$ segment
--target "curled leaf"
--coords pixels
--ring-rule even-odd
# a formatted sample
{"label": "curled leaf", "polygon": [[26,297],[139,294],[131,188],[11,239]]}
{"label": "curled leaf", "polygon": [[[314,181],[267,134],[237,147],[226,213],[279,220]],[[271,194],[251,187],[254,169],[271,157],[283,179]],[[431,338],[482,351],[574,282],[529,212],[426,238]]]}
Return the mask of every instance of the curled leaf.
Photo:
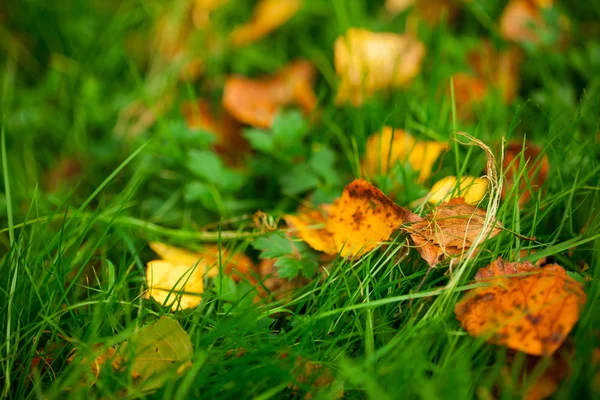
{"label": "curled leaf", "polygon": [[344,36],[337,37],[334,46],[334,59],[336,71],[341,80],[336,99],[336,103],[340,104],[350,101],[353,105],[358,106],[362,104],[364,99],[378,91],[403,87],[407,85],[420,71],[422,61],[425,55],[425,47],[421,42],[410,36],[391,33],[377,33],[362,29],[351,28]]}
{"label": "curled leaf", "polygon": [[423,259],[432,267],[445,258],[459,256],[471,248],[478,238],[492,238],[501,232],[501,223],[493,221],[486,224],[486,211],[465,203],[464,199],[457,198],[436,207],[423,219],[403,229],[408,232],[414,245]]}
{"label": "curled leaf", "polygon": [[316,72],[312,64],[307,61],[299,60],[292,63],[277,73],[273,78],[252,79],[236,76],[228,78],[225,84],[223,98],[223,105],[227,112],[243,123],[261,128],[267,128],[271,126],[276,114],[281,107],[293,104],[298,106],[308,113],[312,112],[316,106],[317,100],[312,88]]}
{"label": "curled leaf", "polygon": [[448,176],[435,183],[426,197],[430,203],[436,204],[448,201],[454,198],[463,198],[466,204],[476,204],[486,195],[488,184],[488,180],[484,178],[477,178],[469,176],[461,177],[460,182],[457,188],[457,178],[454,176]]}
{"label": "curled leaf", "polygon": [[[173,311],[195,307],[202,301],[200,296],[204,291],[204,277],[216,277],[219,272],[219,247],[214,245],[205,247],[201,252],[193,252],[160,243],[150,243],[150,247],[160,256],[161,260],[150,261],[147,266],[146,275],[148,290],[146,294],[147,298],[153,297],[157,302],[171,306]],[[231,274],[235,270],[238,274],[233,275],[234,280],[240,280],[242,276],[247,276],[253,267],[251,260],[243,254],[237,254],[230,257],[227,252],[222,250],[221,255],[224,273]]]}
{"label": "curled leaf", "polygon": [[237,28],[231,33],[231,40],[234,45],[241,46],[248,45],[261,39],[281,26],[294,16],[300,8],[302,4],[302,0],[260,0],[256,6],[252,18],[248,23]]}
{"label": "curled leaf", "polygon": [[419,171],[418,181],[423,182],[430,177],[433,166],[443,151],[445,151],[448,147],[447,143],[430,141],[418,142],[404,130],[385,126],[380,133],[373,134],[367,140],[365,157],[363,161],[363,168],[365,172],[371,176],[380,175],[385,175],[395,163],[408,161],[414,171]]}
{"label": "curled leaf", "polygon": [[335,245],[342,256],[360,256],[374,249],[383,242],[389,239],[393,232],[400,228],[404,223],[417,221],[418,217],[394,203],[378,189],[363,179],[357,179],[346,186],[341,197],[334,202],[331,206],[325,228],[332,234]]}
{"label": "curled leaf", "polygon": [[561,266],[554,264],[539,268],[528,262],[522,263],[514,263],[506,262],[499,258],[487,267],[480,270],[476,276],[476,281],[489,284],[469,291],[463,300],[456,305],[455,315],[463,327],[471,336],[487,338],[489,343],[498,344],[533,355],[550,356],[560,347],[577,321],[587,298],[581,284],[569,277]]}
{"label": "curled leaf", "polygon": [[[507,146],[503,162],[503,166],[507,183],[507,187],[503,188],[503,198],[506,197],[508,190],[518,184],[518,192],[522,193],[519,199],[521,205],[525,203],[531,198],[531,194],[539,190],[545,181],[548,175],[550,166],[547,154],[542,154],[542,149],[528,142],[524,148],[522,142],[512,142]],[[520,176],[523,170],[525,176]]]}

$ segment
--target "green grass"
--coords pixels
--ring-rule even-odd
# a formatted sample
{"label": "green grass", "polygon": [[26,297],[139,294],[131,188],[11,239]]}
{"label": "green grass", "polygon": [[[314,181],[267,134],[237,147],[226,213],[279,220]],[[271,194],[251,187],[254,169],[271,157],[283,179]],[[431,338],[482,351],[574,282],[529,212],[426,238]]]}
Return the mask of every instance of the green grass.
{"label": "green grass", "polygon": [[[532,262],[546,256],[584,282],[588,301],[566,347],[573,348],[569,375],[561,384],[555,398],[591,398],[600,396],[597,381],[594,393],[592,349],[600,347],[600,214],[600,41],[593,39],[600,15],[600,1],[561,3],[572,20],[571,42],[565,50],[527,48],[518,99],[509,106],[492,95],[478,108],[473,123],[453,119],[453,100],[444,95],[450,74],[466,68],[464,53],[485,36],[504,46],[495,26],[505,2],[471,2],[462,12],[460,24],[432,29],[420,24],[418,32],[428,51],[421,74],[406,90],[378,96],[358,108],[333,106],[337,81],[333,65],[333,41],[349,27],[358,26],[378,31],[404,31],[405,15],[392,18],[382,15],[382,1],[310,0],[292,20],[264,40],[239,50],[217,45],[217,52],[204,54],[200,35],[196,51],[206,57],[204,75],[196,82],[178,83],[178,65],[165,63],[153,71],[150,32],[158,17],[179,8],[154,1],[58,2],[31,0],[0,7],[9,20],[0,30],[0,64],[3,171],[0,198],[0,375],[4,398],[112,398],[140,396],[130,378],[104,369],[92,388],[79,382],[90,367],[66,361],[74,348],[86,352],[99,342],[106,348],[124,341],[143,325],[167,314],[181,323],[194,345],[193,366],[149,396],[153,398],[302,398],[311,385],[299,383],[294,364],[296,356],[330,367],[336,383],[318,396],[329,399],[343,385],[345,398],[506,399],[522,396],[521,387],[508,387],[506,376],[523,376],[524,356],[516,355],[510,369],[504,370],[510,351],[468,336],[454,317],[454,305],[473,284],[474,273],[498,257],[515,260],[521,250],[537,250],[526,257]],[[486,243],[476,256],[455,266],[451,277],[446,264],[432,271],[419,292],[415,292],[427,269],[414,250],[408,252],[402,234],[389,245],[359,260],[336,259],[326,271],[287,301],[252,304],[256,292],[247,281],[235,285],[227,278],[212,280],[199,308],[175,313],[144,296],[146,263],[155,257],[147,244],[153,240],[190,248],[209,242],[244,251],[257,261],[254,239],[263,233],[252,225],[252,214],[259,209],[277,217],[295,210],[308,192],[316,204],[331,201],[359,172],[366,138],[386,124],[405,128],[420,139],[451,141],[450,149],[425,185],[419,185],[409,167],[397,166],[390,177],[373,177],[377,186],[388,193],[400,181],[395,201],[404,206],[423,196],[432,183],[447,175],[484,175],[486,157],[481,148],[459,144],[455,131],[465,131],[487,144],[499,159],[502,139],[521,141],[525,137],[545,150],[551,166],[546,183],[525,206],[518,205],[520,194],[510,188],[496,215],[508,230]],[[312,125],[291,111],[269,135],[284,138],[272,152],[258,151],[244,160],[245,170],[235,170],[206,155],[212,136],[187,129],[179,108],[181,101],[201,97],[219,105],[223,81],[231,73],[255,76],[271,73],[295,58],[309,58],[318,68],[319,119]],[[153,109],[169,93],[175,101],[148,130],[136,137],[114,134],[120,112],[134,101]],[[250,15],[252,2],[232,2],[214,14],[214,26],[221,38]],[[83,173],[57,190],[48,189],[48,173],[64,158],[76,158]],[[308,159],[309,169],[296,170],[292,155]],[[32,366],[37,356],[50,357],[47,365]],[[308,191],[296,186],[312,180]],[[244,356],[231,356],[243,348]]]}

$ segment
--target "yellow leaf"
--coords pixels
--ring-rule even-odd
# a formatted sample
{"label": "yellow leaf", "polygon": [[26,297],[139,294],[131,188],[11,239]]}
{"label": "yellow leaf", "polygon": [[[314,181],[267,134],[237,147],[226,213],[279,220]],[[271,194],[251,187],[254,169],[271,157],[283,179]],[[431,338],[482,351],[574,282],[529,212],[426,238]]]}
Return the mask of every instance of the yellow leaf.
{"label": "yellow leaf", "polygon": [[389,33],[377,33],[362,29],[350,28],[346,34],[337,38],[334,45],[334,61],[336,71],[341,80],[336,99],[336,103],[341,104],[349,100],[355,106],[361,105],[365,97],[369,96],[378,91],[407,86],[420,71],[421,64],[425,54],[425,46],[412,36]]}
{"label": "yellow leaf", "polygon": [[294,16],[300,8],[302,4],[301,0],[260,0],[255,9],[252,18],[248,23],[237,28],[231,33],[231,40],[234,45],[241,46],[248,45],[261,39],[281,26]]}
{"label": "yellow leaf", "polygon": [[457,190],[455,190],[457,183],[457,178],[454,176],[449,176],[435,183],[429,193],[426,197],[430,203],[436,204],[456,198],[463,198],[467,204],[476,204],[485,196],[488,184],[488,180],[484,178],[477,178],[469,176],[462,177]]}
{"label": "yellow leaf", "polygon": [[424,142],[418,142],[404,130],[385,126],[381,133],[377,133],[370,136],[367,141],[365,158],[363,162],[363,168],[365,172],[371,176],[380,175],[385,175],[394,164],[408,160],[413,170],[419,171],[418,181],[423,182],[429,178],[434,165],[442,152],[448,148],[447,143],[430,141]]}
{"label": "yellow leaf", "polygon": [[325,227],[327,217],[323,210],[308,209],[300,213],[296,216],[290,215],[285,215],[284,219],[289,227],[297,230],[298,236],[314,249],[332,255],[337,253],[337,249],[332,234]]}

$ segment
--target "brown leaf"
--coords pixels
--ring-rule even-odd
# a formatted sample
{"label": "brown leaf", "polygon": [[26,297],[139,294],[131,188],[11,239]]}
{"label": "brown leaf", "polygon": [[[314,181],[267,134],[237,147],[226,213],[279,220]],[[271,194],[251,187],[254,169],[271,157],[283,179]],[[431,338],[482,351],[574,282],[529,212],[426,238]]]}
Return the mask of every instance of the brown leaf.
{"label": "brown leaf", "polygon": [[339,253],[343,256],[360,256],[374,249],[383,242],[388,240],[394,231],[400,228],[403,224],[420,220],[417,216],[395,204],[381,191],[363,179],[357,179],[346,186],[341,197],[334,202],[329,211],[329,216],[326,222],[326,229],[333,235],[333,239]]}
{"label": "brown leaf", "polygon": [[457,198],[433,208],[433,211],[420,221],[403,229],[408,232],[417,250],[421,256],[430,266],[434,266],[446,257],[458,256],[469,249],[481,234],[484,238],[492,238],[501,232],[501,223],[493,221],[486,225],[485,220],[487,212],[468,204],[461,198]]}
{"label": "brown leaf", "polygon": [[[336,391],[330,398],[337,399],[343,397],[344,393],[342,385],[335,380],[332,371],[327,366],[305,359],[299,356],[296,359],[295,366],[293,373],[297,382],[303,385],[310,385],[311,389],[306,392],[303,398],[306,400],[312,399],[316,395],[322,394],[326,389],[335,385]],[[301,389],[296,385],[290,385],[295,392]]]}
{"label": "brown leaf", "polygon": [[287,300],[291,300],[293,295],[296,290],[307,285],[310,281],[301,274],[292,279],[281,278],[275,266],[276,259],[264,259],[260,261],[259,269],[259,273],[262,279],[262,281],[256,285],[256,289],[259,294],[254,298],[254,302],[258,302],[262,299],[280,301]]}
{"label": "brown leaf", "polygon": [[301,60],[291,63],[272,77],[259,79],[251,79],[238,76],[229,77],[225,84],[223,98],[223,107],[240,122],[260,128],[267,128],[271,126],[276,114],[282,107],[293,104],[299,106],[308,114],[316,108],[317,100],[312,88],[316,72],[314,66],[307,61]]}
{"label": "brown leaf", "polygon": [[533,355],[550,356],[560,347],[575,324],[585,303],[586,297],[581,284],[568,276],[563,268],[555,264],[539,268],[528,262],[522,263],[508,263],[499,258],[487,267],[480,270],[476,276],[476,281],[489,284],[469,291],[462,301],[457,304],[455,312],[457,318],[465,330],[472,336],[487,338],[489,343],[498,344]]}
{"label": "brown leaf", "polygon": [[[523,142],[511,142],[507,146],[503,163],[503,169],[505,173],[507,184],[503,189],[502,197],[505,198],[507,194],[516,183],[519,182],[518,193],[522,193],[519,199],[521,205],[525,204],[531,197],[531,193],[538,191],[545,181],[548,175],[550,166],[547,154],[542,154],[542,149],[528,142],[523,149]],[[518,177],[524,167],[525,170],[524,176]]]}
{"label": "brown leaf", "polygon": [[336,104],[342,104],[348,101],[355,106],[361,105],[365,99],[379,91],[403,87],[408,85],[421,70],[421,64],[425,55],[425,46],[418,40],[408,35],[400,35],[392,33],[377,33],[362,29],[350,28],[346,34],[337,38],[334,45],[334,59],[336,72],[341,80],[336,99]]}
{"label": "brown leaf", "polygon": [[79,178],[82,174],[82,165],[74,156],[60,159],[57,164],[49,169],[49,171],[45,173],[43,181],[43,187],[50,192],[56,192],[63,188],[71,187],[75,180]]}

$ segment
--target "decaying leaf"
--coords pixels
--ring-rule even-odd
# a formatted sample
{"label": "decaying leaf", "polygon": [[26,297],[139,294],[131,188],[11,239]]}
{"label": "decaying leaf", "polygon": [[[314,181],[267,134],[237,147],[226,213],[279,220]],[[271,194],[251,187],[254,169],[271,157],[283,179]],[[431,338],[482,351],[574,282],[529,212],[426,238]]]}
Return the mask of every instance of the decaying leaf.
{"label": "decaying leaf", "polygon": [[362,29],[350,28],[346,34],[337,38],[334,45],[334,59],[336,71],[341,80],[336,99],[337,105],[348,101],[357,106],[361,105],[364,99],[378,91],[406,86],[420,71],[422,62],[425,55],[425,46],[416,39],[408,35],[400,35],[392,33],[377,33]]}
{"label": "decaying leaf", "polygon": [[274,299],[275,301],[290,300],[294,292],[298,289],[307,285],[311,281],[300,274],[292,279],[288,279],[280,277],[277,267],[275,265],[277,259],[262,259],[259,267],[259,271],[262,281],[257,284],[256,287],[258,294],[254,299],[255,303],[263,299]]}
{"label": "decaying leaf", "polygon": [[[159,319],[145,326],[130,336],[129,340],[116,347],[109,347],[103,351],[102,346],[96,344],[92,362],[89,357],[85,357],[80,360],[82,365],[88,365],[93,375],[97,378],[109,362],[111,373],[130,373],[137,390],[150,391],[161,387],[165,380],[172,376],[167,372],[174,371],[180,373],[191,364],[193,349],[190,338],[177,321],[164,316]],[[77,357],[80,350],[75,349],[74,354],[69,357],[68,362],[72,364]]]}
{"label": "decaying leaf", "polygon": [[223,105],[227,112],[243,123],[261,128],[267,128],[271,126],[277,112],[281,107],[293,104],[298,106],[308,113],[312,112],[316,106],[317,100],[312,87],[316,72],[314,66],[307,61],[300,60],[291,63],[271,78],[253,79],[236,76],[228,78],[225,84],[223,98]]}
{"label": "decaying leaf", "polygon": [[306,209],[296,215],[286,215],[283,217],[287,225],[296,231],[299,237],[314,249],[321,252],[332,255],[338,253],[332,233],[326,229],[326,224],[329,206],[322,206],[318,209]]}
{"label": "decaying leaf", "polygon": [[489,238],[496,236],[501,232],[501,225],[496,220],[486,224],[486,211],[467,204],[462,198],[457,198],[436,207],[425,218],[403,229],[409,233],[412,241],[422,258],[432,267],[445,258],[461,255],[472,247],[478,237]]}
{"label": "decaying leaf", "polygon": [[[511,0],[504,10],[499,23],[502,36],[507,40],[520,43],[527,42],[537,44],[541,43],[543,35],[547,34],[550,28],[544,18],[543,11],[554,6],[552,1],[518,0]],[[566,33],[569,29],[570,23],[566,16],[561,15],[559,19],[559,27],[561,36],[560,41],[564,43],[566,40]]]}
{"label": "decaying leaf", "polygon": [[[201,302],[200,296],[204,291],[204,277],[216,277],[219,272],[219,247],[215,245],[207,246],[200,252],[193,252],[160,243],[150,243],[150,247],[160,256],[161,260],[150,261],[147,266],[146,275],[148,290],[145,298],[154,298],[157,302],[171,306],[173,311],[195,307]],[[232,276],[234,280],[241,280],[243,276],[249,276],[249,270],[253,268],[253,263],[248,257],[242,254],[230,255],[221,248],[221,257],[224,273]]]}
{"label": "decaying leaf", "polygon": [[[524,148],[522,142],[511,142],[506,148],[505,156],[503,162],[503,166],[507,183],[506,187],[503,188],[503,198],[506,197],[507,193],[518,181],[518,193],[522,193],[518,202],[522,205],[531,198],[531,194],[538,190],[545,181],[548,175],[550,166],[547,154],[542,154],[542,149],[528,142]],[[524,167],[524,176],[519,176]]]}
{"label": "decaying leaf", "polygon": [[302,0],[260,0],[257,4],[250,22],[235,29],[231,34],[231,40],[234,45],[241,46],[250,44],[259,40],[271,33],[284,24],[295,15],[302,5]]}
{"label": "decaying leaf", "polygon": [[437,204],[442,202],[446,202],[454,198],[463,198],[466,204],[476,204],[486,195],[488,184],[488,180],[485,178],[479,178],[468,176],[462,176],[457,188],[457,178],[454,176],[450,176],[442,179],[434,184],[426,197],[430,203]]}
{"label": "decaying leaf", "polygon": [[[295,368],[293,369],[293,373],[297,382],[304,386],[310,385],[310,390],[306,391],[303,397],[306,400],[310,400],[322,393],[329,388],[333,386],[335,390],[333,394],[329,397],[334,399],[343,398],[344,393],[342,384],[336,381],[331,370],[326,365],[307,360],[301,357],[297,357],[295,363]],[[297,385],[290,385],[295,391],[299,391],[301,388]]]}
{"label": "decaying leaf", "polygon": [[558,265],[553,264],[540,268],[528,262],[522,263],[514,263],[506,262],[499,258],[487,267],[480,269],[476,276],[476,281],[489,284],[470,291],[455,309],[456,316],[463,327],[471,336],[487,338],[489,343],[498,344],[533,355],[550,356],[560,347],[577,321],[586,300],[582,285],[567,275],[564,269]]}
{"label": "decaying leaf", "polygon": [[346,186],[341,197],[331,205],[326,223],[326,229],[331,233],[338,252],[343,256],[359,256],[374,249],[385,241],[389,239],[393,232],[399,229],[403,224],[418,221],[420,218],[392,202],[384,193],[363,179],[357,179]]}
{"label": "decaying leaf", "polygon": [[244,158],[244,154],[249,151],[249,146],[247,142],[241,134],[241,125],[227,113],[223,113],[220,119],[215,118],[211,111],[209,103],[204,100],[198,100],[195,102],[187,102],[182,105],[182,112],[184,116],[188,127],[192,129],[201,129],[213,133],[217,139],[214,148],[216,152],[223,156],[230,165],[239,165]]}
{"label": "decaying leaf", "polygon": [[443,142],[426,141],[418,142],[404,130],[385,126],[380,133],[373,134],[367,139],[365,158],[363,161],[363,168],[365,172],[371,176],[381,175],[385,175],[395,163],[408,161],[414,171],[419,171],[418,181],[423,182],[429,178],[434,165],[440,154],[448,148],[448,144]]}

